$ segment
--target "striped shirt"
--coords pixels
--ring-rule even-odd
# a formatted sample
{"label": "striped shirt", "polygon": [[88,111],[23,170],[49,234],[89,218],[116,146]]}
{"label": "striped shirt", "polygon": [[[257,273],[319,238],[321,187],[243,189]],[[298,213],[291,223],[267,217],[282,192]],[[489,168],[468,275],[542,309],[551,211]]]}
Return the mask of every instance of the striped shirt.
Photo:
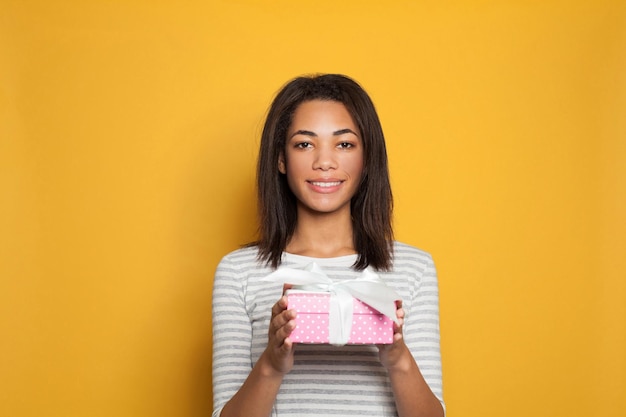
{"label": "striped shirt", "polygon": [[[376,345],[350,345],[342,346],[297,344],[293,369],[284,378],[270,415],[277,417],[338,416],[397,416],[393,395],[386,371],[380,363]],[[213,417],[218,417],[224,405],[240,388],[267,345],[267,334],[272,307],[282,294],[282,285],[260,280],[273,270],[257,260],[258,251],[254,246],[237,250],[225,256],[217,267],[213,290]],[[430,254],[405,244],[394,242],[393,270],[389,272],[377,272],[379,276],[401,295],[405,312],[404,339],[430,388],[442,403],[442,377],[439,341],[438,277]],[[357,254],[332,258],[314,258],[284,253],[281,266],[302,268],[314,260],[333,281],[355,278],[361,273],[350,268],[356,260]]]}

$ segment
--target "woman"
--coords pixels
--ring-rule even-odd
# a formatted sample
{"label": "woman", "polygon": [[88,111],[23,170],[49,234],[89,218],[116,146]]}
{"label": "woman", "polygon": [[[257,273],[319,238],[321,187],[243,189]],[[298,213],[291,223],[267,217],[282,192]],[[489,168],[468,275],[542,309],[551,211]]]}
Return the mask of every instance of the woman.
{"label": "woman", "polygon": [[[394,241],[391,223],[392,200],[383,132],[373,104],[367,94],[356,82],[345,76],[330,74],[294,79],[283,87],[271,105],[262,135],[257,171],[260,235],[257,243],[224,256],[217,269],[213,295],[213,355],[214,417],[257,416],[440,416],[444,414],[439,343],[438,294],[436,272],[430,255],[413,247]],[[282,285],[261,280],[279,266],[302,267],[315,261],[335,281],[355,278],[367,267],[371,268],[403,298],[397,306],[398,325],[394,326],[393,343],[388,345],[355,345],[343,346],[294,344],[289,336],[295,327],[295,311],[288,309]]]}

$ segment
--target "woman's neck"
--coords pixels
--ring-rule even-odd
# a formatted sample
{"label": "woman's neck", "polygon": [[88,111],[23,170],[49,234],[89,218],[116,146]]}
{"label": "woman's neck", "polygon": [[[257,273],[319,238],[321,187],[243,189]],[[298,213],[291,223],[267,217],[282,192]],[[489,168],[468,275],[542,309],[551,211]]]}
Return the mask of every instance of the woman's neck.
{"label": "woman's neck", "polygon": [[293,235],[287,245],[286,251],[293,254],[321,258],[327,258],[355,254],[352,223],[349,213],[341,215],[310,215],[303,213],[299,213],[298,221]]}

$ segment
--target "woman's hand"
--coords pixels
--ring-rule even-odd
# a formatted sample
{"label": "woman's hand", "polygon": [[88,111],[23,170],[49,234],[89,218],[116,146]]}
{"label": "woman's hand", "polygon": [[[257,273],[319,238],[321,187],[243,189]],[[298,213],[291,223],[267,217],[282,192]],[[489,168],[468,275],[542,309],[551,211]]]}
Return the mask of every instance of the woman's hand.
{"label": "woman's hand", "polygon": [[400,301],[396,303],[396,313],[399,323],[394,325],[393,343],[386,345],[378,345],[381,364],[386,368],[390,379],[398,413],[400,417],[421,416],[432,416],[443,417],[444,413],[441,403],[432,392],[423,377],[409,349],[404,341],[402,332],[405,314]]}
{"label": "woman's hand", "polygon": [[389,371],[399,369],[397,370],[407,369],[413,366],[413,358],[408,348],[404,342],[402,330],[404,322],[404,311],[402,308],[402,301],[396,301],[396,313],[399,323],[399,324],[394,323],[394,331],[392,344],[378,345],[379,351],[379,357],[382,365]]}
{"label": "woman's hand", "polygon": [[287,309],[287,298],[284,294],[273,307],[268,333],[268,345],[248,376],[244,383],[234,396],[226,403],[220,415],[223,417],[234,416],[262,417],[269,416],[282,382],[284,375],[293,368],[293,360],[294,346],[289,336],[295,325],[296,311]]}
{"label": "woman's hand", "polygon": [[293,368],[294,354],[294,345],[289,336],[296,326],[295,322],[296,314],[295,310],[287,310],[287,296],[283,295],[272,307],[272,316],[270,322],[268,333],[268,344],[264,354],[269,365],[274,372],[283,375],[289,372]]}

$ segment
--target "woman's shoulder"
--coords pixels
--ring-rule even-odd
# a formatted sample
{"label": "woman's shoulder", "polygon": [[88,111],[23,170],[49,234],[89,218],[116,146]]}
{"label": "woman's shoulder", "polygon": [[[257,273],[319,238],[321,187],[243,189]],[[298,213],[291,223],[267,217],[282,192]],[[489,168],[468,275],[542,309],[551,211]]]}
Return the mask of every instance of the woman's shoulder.
{"label": "woman's shoulder", "polygon": [[432,257],[430,253],[426,251],[406,243],[394,241],[394,254],[393,252],[394,263],[401,262],[420,262],[431,263],[433,262]]}
{"label": "woman's shoulder", "polygon": [[251,263],[257,263],[258,259],[258,247],[255,245],[248,245],[232,251],[222,257],[220,263],[239,264],[243,264],[247,265]]}
{"label": "woman's shoulder", "polygon": [[247,280],[253,277],[269,275],[270,270],[263,262],[258,259],[258,250],[256,246],[247,246],[234,250],[222,257],[216,268],[216,280],[220,278],[226,277],[230,280]]}

